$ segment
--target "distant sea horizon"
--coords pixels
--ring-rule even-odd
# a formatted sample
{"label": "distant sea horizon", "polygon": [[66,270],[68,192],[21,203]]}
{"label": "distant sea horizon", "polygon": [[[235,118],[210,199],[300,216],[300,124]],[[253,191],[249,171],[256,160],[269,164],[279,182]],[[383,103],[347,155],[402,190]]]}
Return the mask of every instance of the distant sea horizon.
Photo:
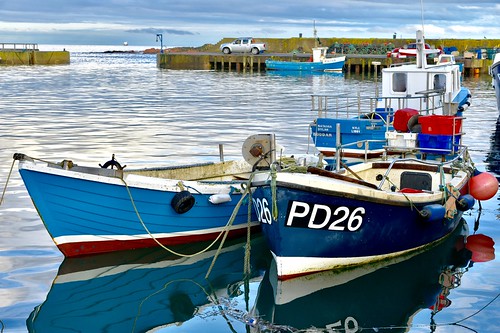
{"label": "distant sea horizon", "polygon": [[[111,45],[87,45],[53,44],[38,44],[38,49],[41,51],[63,51],[63,50],[71,52],[108,52],[112,51],[129,52],[141,52],[147,49],[155,48],[160,50],[160,45],[141,45],[143,46],[135,45],[125,45],[121,44]],[[173,48],[176,46],[165,47],[164,45],[164,49]]]}

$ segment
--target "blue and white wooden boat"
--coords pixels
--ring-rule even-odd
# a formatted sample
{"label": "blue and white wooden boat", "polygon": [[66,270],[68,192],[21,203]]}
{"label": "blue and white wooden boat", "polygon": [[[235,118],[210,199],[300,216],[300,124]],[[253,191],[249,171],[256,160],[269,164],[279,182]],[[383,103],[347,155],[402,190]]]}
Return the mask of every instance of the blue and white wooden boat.
{"label": "blue and white wooden boat", "polygon": [[[396,64],[382,70],[381,92],[376,91],[372,96],[360,94],[356,96],[342,95],[336,96],[312,95],[312,110],[318,114],[311,125],[311,137],[316,148],[332,163],[336,162],[336,156],[341,156],[340,161],[349,164],[380,157],[387,152],[383,149],[387,139],[395,139],[390,142],[398,143],[400,148],[408,148],[407,145],[415,145],[420,128],[415,117],[396,122],[395,115],[400,110],[400,114],[411,109],[418,115],[451,115],[459,117],[464,116],[463,111],[470,105],[471,93],[466,87],[461,86],[461,70],[452,55],[440,55],[435,64],[428,64],[423,49],[424,41],[420,30],[417,34],[417,44],[420,48],[415,63]],[[405,134],[385,133],[395,130]]]}
{"label": "blue and white wooden boat", "polygon": [[[79,258],[66,258],[62,263],[44,302],[36,307],[26,321],[28,332],[49,332],[53,333],[72,332],[106,332],[111,333],[134,332],[148,332],[172,326],[177,326],[192,319],[204,306],[215,306],[218,298],[231,298],[241,294],[244,277],[250,279],[258,275],[269,264],[270,256],[261,237],[252,240],[250,262],[253,271],[246,277],[243,272],[245,257],[245,238],[227,241],[218,253],[216,248],[191,257],[178,257],[160,248],[115,252]],[[208,242],[172,247],[175,251],[187,254],[199,251],[208,246]],[[211,266],[216,254],[217,258],[213,266]]]}
{"label": "blue and white wooden boat", "polygon": [[490,74],[492,77],[492,84],[494,88],[496,97],[498,110],[500,111],[500,52],[496,53],[493,60],[493,64],[491,66],[489,70]]}
{"label": "blue and white wooden boat", "polygon": [[[247,202],[242,185],[252,168],[243,160],[159,168],[136,169],[124,169],[113,159],[101,167],[79,166],[67,159],[58,164],[44,161],[21,154],[15,154],[14,159],[19,160],[19,171],[30,196],[49,234],[61,252],[68,257],[163,245],[167,246],[215,239],[227,231],[230,237],[245,234],[249,226],[247,209],[238,210],[231,219],[233,212],[242,199]],[[117,169],[103,167],[116,164]],[[254,222],[250,226],[258,229],[258,224]]]}
{"label": "blue and white wooden boat", "polygon": [[[280,170],[262,170],[254,175],[252,185],[254,189],[252,200],[265,237],[277,264],[277,272],[281,280],[333,268],[357,265],[384,260],[419,250],[440,240],[455,229],[463,213],[474,205],[475,200],[469,193],[469,183],[473,173],[473,166],[465,149],[457,158],[447,162],[427,161],[414,158],[399,158],[386,161],[381,160],[355,164],[337,173],[310,166],[305,172]],[[281,165],[277,160],[273,165]]]}
{"label": "blue and white wooden boat", "polygon": [[[253,309],[253,317],[257,318],[256,327],[282,328],[282,332],[310,331],[321,332],[347,332],[376,331],[407,332],[411,327],[415,327],[413,321],[414,316],[422,311],[427,312],[430,317],[438,310],[434,310],[436,304],[446,299],[459,286],[462,275],[471,267],[471,253],[466,247],[467,225],[463,218],[456,230],[441,243],[409,257],[400,257],[393,261],[385,261],[380,264],[369,264],[342,270],[331,270],[283,281],[278,278],[275,263],[271,267],[266,273],[259,287],[256,303]],[[380,306],[382,299],[384,306]]]}
{"label": "blue and white wooden boat", "polygon": [[316,47],[312,49],[313,53],[311,61],[283,61],[268,59],[265,62],[266,66],[266,70],[291,71],[302,71],[325,72],[342,72],[345,62],[346,56],[327,57],[327,47]]}

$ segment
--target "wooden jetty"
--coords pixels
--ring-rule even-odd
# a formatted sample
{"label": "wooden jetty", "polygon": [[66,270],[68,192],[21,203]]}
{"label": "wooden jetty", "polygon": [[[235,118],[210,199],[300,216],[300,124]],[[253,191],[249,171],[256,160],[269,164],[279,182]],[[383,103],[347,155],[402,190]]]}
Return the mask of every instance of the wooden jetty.
{"label": "wooden jetty", "polygon": [[0,43],[0,65],[42,65],[65,64],[70,64],[70,53],[67,51],[40,51],[38,48],[38,44],[32,43]]}

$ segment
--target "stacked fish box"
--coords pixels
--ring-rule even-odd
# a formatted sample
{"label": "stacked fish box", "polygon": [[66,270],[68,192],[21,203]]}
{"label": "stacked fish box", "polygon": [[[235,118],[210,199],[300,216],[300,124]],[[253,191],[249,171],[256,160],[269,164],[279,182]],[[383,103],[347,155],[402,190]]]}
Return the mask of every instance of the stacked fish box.
{"label": "stacked fish box", "polygon": [[447,154],[456,152],[460,143],[461,135],[462,119],[461,117],[442,115],[429,115],[427,116],[419,116],[418,121],[421,126],[421,133],[418,134],[418,142],[421,152],[426,153],[445,155]]}
{"label": "stacked fish box", "polygon": [[409,108],[405,108],[396,111],[394,115],[393,125],[394,131],[387,131],[385,134],[385,138],[387,139],[388,149],[393,150],[399,151],[403,151],[414,150],[417,145],[417,133],[412,133],[412,123],[417,122],[413,119],[417,119],[419,114],[417,110]]}

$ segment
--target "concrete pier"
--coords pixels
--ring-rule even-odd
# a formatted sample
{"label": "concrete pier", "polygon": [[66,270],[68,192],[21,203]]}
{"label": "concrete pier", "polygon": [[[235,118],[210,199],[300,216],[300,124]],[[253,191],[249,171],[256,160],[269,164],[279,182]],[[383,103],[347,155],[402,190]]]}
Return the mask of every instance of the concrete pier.
{"label": "concrete pier", "polygon": [[[265,60],[270,58],[287,61],[296,60],[306,61],[311,55],[309,54],[262,54],[258,55],[242,54],[232,54],[228,55],[211,53],[189,53],[165,53],[157,55],[157,67],[165,69],[192,70],[215,70],[245,72],[266,71]],[[413,61],[415,60],[411,58],[402,59],[390,58],[384,55],[374,55],[348,54],[346,60],[344,71],[350,73],[362,74],[374,72],[375,68],[372,62],[379,62],[381,68],[390,67],[392,64]],[[464,64],[464,75],[483,74],[488,74],[488,67],[492,65],[492,60],[486,59],[468,59],[461,57],[457,57],[456,62]]]}
{"label": "concrete pier", "polygon": [[0,65],[43,65],[66,64],[70,64],[70,53],[67,51],[39,51],[37,44],[15,43],[0,43]]}

